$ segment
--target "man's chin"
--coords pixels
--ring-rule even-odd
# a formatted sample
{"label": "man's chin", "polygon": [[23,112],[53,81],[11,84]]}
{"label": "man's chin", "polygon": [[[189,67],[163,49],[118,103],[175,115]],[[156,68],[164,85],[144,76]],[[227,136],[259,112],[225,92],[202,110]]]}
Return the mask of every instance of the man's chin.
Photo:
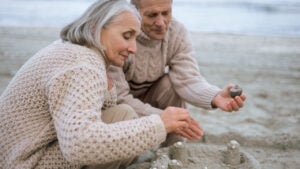
{"label": "man's chin", "polygon": [[151,38],[156,40],[160,40],[164,39],[165,35],[166,34],[155,34],[151,36]]}

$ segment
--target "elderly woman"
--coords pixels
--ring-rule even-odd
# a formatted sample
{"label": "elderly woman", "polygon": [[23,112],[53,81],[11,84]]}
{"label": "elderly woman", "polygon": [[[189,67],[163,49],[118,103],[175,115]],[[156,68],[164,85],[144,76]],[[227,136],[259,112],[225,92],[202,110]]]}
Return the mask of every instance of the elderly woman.
{"label": "elderly woman", "polygon": [[91,6],[81,17],[65,27],[61,32],[61,40],[56,41],[40,51],[26,62],[17,73],[1,96],[0,101],[0,167],[7,168],[90,168],[94,167],[103,168],[119,168],[128,166],[134,158],[144,151],[162,143],[165,139],[167,133],[173,132],[180,128],[189,128],[190,134],[194,134],[194,138],[199,138],[202,134],[201,128],[196,126],[186,110],[180,108],[168,107],[158,115],[152,115],[138,118],[132,108],[127,105],[116,105],[116,88],[106,71],[110,63],[122,67],[125,59],[136,52],[136,38],[140,31],[140,17],[136,9],[123,0],[100,0]]}

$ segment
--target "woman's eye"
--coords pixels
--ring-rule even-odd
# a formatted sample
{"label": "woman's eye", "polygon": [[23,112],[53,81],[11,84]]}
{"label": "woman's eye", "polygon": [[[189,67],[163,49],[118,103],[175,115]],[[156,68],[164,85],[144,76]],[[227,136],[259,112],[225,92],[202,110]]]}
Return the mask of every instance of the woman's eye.
{"label": "woman's eye", "polygon": [[131,33],[128,32],[128,33],[123,34],[123,37],[127,40],[131,38]]}

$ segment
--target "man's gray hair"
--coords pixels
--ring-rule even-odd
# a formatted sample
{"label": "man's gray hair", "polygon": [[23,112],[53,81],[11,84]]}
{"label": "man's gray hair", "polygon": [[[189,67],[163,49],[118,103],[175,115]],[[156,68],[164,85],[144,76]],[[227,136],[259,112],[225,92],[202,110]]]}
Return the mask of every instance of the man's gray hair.
{"label": "man's gray hair", "polygon": [[140,16],[138,12],[135,7],[130,4],[125,0],[99,0],[93,4],[87,9],[83,15],[68,25],[63,28],[60,33],[60,36],[63,41],[68,41],[72,43],[77,44],[91,48],[96,48],[102,52],[101,36],[101,32],[103,28],[104,28],[114,21],[117,16],[122,13],[127,11],[132,13],[137,16],[138,19],[141,20]]}
{"label": "man's gray hair", "polygon": [[141,0],[130,0],[131,4],[132,4],[138,9],[139,9],[140,1]]}
{"label": "man's gray hair", "polygon": [[[141,6],[140,5],[141,0],[130,0],[131,5],[132,3],[138,10]],[[170,1],[173,2],[173,0]]]}

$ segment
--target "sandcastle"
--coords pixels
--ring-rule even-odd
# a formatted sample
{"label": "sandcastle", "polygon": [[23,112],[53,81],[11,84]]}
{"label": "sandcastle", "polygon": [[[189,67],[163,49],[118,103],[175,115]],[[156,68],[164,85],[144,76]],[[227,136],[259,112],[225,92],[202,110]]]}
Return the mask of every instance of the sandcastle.
{"label": "sandcastle", "polygon": [[130,166],[126,169],[261,169],[259,162],[251,155],[246,152],[241,150],[240,145],[236,140],[232,140],[227,144],[227,148],[221,146],[209,145],[198,143],[193,143],[177,142],[171,146],[158,149],[154,158],[150,161],[137,163]]}

